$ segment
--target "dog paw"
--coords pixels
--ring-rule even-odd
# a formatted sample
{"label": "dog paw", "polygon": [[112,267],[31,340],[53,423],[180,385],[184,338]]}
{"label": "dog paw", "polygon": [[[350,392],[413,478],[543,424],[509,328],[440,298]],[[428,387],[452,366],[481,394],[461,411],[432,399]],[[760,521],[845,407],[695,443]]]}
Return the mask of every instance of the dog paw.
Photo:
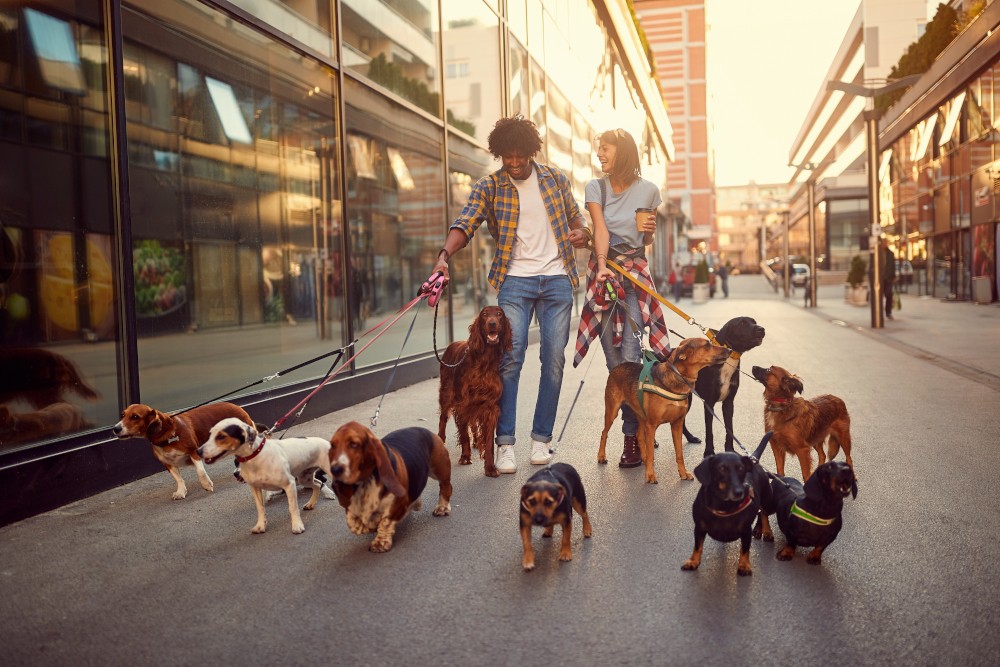
{"label": "dog paw", "polygon": [[370,545],[369,550],[374,553],[387,553],[392,547],[392,543],[391,539],[376,538]]}
{"label": "dog paw", "polygon": [[491,467],[485,467],[484,472],[485,476],[490,477],[499,477],[500,474],[497,468],[495,466]]}
{"label": "dog paw", "polygon": [[523,561],[523,568],[525,572],[529,572],[535,569],[535,564],[533,559],[529,561],[527,559]]}
{"label": "dog paw", "polygon": [[794,553],[794,549],[788,548],[790,547],[785,547],[776,554],[776,558],[781,561],[788,561],[792,560]]}
{"label": "dog paw", "polygon": [[449,516],[451,512],[451,507],[449,503],[445,505],[440,505],[435,508],[433,512],[433,516],[440,517],[445,516]]}
{"label": "dog paw", "polygon": [[187,493],[185,488],[185,490],[181,490],[175,491],[172,495],[172,500],[181,500],[186,498]]}
{"label": "dog paw", "polygon": [[686,471],[680,472],[679,473],[679,477],[681,480],[690,481],[694,479],[693,475],[689,472],[685,470]]}
{"label": "dog paw", "polygon": [[567,562],[572,561],[572,554],[569,550],[565,552],[560,552],[559,561],[562,562]]}
{"label": "dog paw", "polygon": [[261,534],[266,532],[266,524],[256,524],[251,531],[252,534]]}
{"label": "dog paw", "polygon": [[464,455],[460,457],[459,462],[460,465],[471,465],[472,463],[471,456],[466,456]]}
{"label": "dog paw", "polygon": [[300,524],[294,525],[292,527],[292,533],[295,534],[300,534],[304,532],[305,531],[305,527],[303,523],[298,523]]}
{"label": "dog paw", "polygon": [[697,570],[701,563],[693,560],[688,560],[683,563],[681,567],[682,571],[692,571]]}
{"label": "dog paw", "polygon": [[[647,473],[645,480],[647,484],[658,484],[658,480],[655,473]],[[683,480],[683,475],[682,478]]]}
{"label": "dog paw", "polygon": [[597,461],[598,463],[603,465],[608,463],[608,459],[605,457],[598,457]]}
{"label": "dog paw", "polygon": [[201,483],[202,488],[206,491],[212,493],[210,492],[214,492],[214,484],[210,481],[207,483]]}
{"label": "dog paw", "polygon": [[774,541],[774,536],[773,532],[767,532],[762,535],[762,538],[764,542],[768,542],[773,543]]}
{"label": "dog paw", "polygon": [[822,561],[821,562],[822,557],[821,554],[811,553],[807,555],[807,563],[814,565],[820,565]]}
{"label": "dog paw", "polygon": [[747,566],[748,567],[739,567],[736,573],[740,576],[752,576],[753,572],[751,567]]}

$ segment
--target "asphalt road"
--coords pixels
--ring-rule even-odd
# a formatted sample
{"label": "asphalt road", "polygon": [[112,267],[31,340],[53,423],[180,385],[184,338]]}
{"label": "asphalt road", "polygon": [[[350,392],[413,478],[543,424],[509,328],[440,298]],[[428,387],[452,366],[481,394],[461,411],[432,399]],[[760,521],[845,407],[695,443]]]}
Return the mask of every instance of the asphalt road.
{"label": "asphalt road", "polygon": [[[818,567],[806,563],[803,550],[787,564],[773,558],[782,542],[752,544],[753,577],[736,576],[737,545],[708,541],[699,571],[680,571],[693,546],[691,507],[698,483],[677,480],[669,443],[657,451],[658,486],[644,484],[642,469],[622,470],[614,463],[621,451],[621,428],[613,426],[607,466],[596,464],[605,371],[599,345],[577,370],[568,361],[556,430],[558,436],[578,388],[582,387],[556,456],[578,468],[587,489],[595,536],[585,541],[575,521],[572,563],[558,563],[558,539],[545,541],[535,531],[537,569],[523,573],[517,524],[519,488],[536,468],[528,464],[528,439],[539,363],[530,349],[520,392],[518,473],[487,480],[479,463],[454,467],[453,514],[443,519],[430,516],[437,488],[432,481],[423,497],[425,509],[402,522],[392,552],[380,556],[367,551],[369,538],[350,534],[335,500],[303,514],[307,532],[292,536],[286,504],[279,498],[268,504],[269,532],[251,536],[255,513],[249,491],[233,480],[229,461],[209,466],[217,491],[205,493],[187,468],[188,499],[171,502],[172,480],[162,473],[0,530],[0,657],[9,665],[166,665],[225,664],[464,665],[714,665],[718,664],[979,665],[1000,664],[998,561],[991,550],[1000,528],[998,504],[1000,409],[995,389],[779,299],[748,276],[732,280],[733,297],[698,306],[681,303],[699,322],[719,326],[732,315],[752,315],[768,329],[764,345],[744,356],[743,366],[778,364],[801,375],[807,396],[830,392],[844,398],[850,412],[860,494],[844,508],[845,527]],[[437,428],[436,380],[388,393],[382,404],[377,433],[417,424]],[[761,386],[744,376],[736,407],[735,435],[751,450],[763,434]],[[378,399],[294,427],[292,434],[329,436],[344,420],[370,421]],[[700,461],[701,445],[684,446],[688,467]],[[704,433],[697,403],[688,424],[696,434]],[[700,332],[677,318],[670,327],[693,336]]]}

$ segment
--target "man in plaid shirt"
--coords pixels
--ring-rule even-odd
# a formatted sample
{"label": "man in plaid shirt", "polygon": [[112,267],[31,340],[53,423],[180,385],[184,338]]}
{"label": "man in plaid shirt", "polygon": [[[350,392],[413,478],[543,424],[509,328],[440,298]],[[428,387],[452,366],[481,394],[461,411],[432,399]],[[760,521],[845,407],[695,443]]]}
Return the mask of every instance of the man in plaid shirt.
{"label": "man in plaid shirt", "polygon": [[484,220],[497,246],[487,280],[498,292],[498,302],[512,327],[513,349],[501,360],[502,393],[496,437],[498,473],[516,472],[514,452],[517,396],[531,319],[536,315],[540,326],[541,374],[532,427],[532,465],[548,464],[553,456],[549,453],[565,362],[565,349],[569,339],[573,291],[579,282],[573,248],[585,248],[589,239],[568,178],[556,169],[536,163],[533,159],[541,147],[541,138],[533,122],[520,116],[499,119],[488,137],[489,152],[503,163],[501,169],[477,181],[459,217],[451,226],[433,271],[448,277],[448,258],[465,246]]}

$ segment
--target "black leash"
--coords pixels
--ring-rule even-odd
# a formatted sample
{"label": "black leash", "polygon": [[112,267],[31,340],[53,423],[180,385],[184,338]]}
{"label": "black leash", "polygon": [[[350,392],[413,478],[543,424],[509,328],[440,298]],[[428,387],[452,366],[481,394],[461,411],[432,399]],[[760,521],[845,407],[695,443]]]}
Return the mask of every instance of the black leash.
{"label": "black leash", "polygon": [[388,378],[383,392],[370,423],[370,429],[374,431],[379,416],[381,405],[385,396],[388,392],[394,378],[402,353],[414,327],[419,310],[415,310],[413,318],[396,359],[389,377]]}
{"label": "black leash", "polygon": [[[449,364],[443,361],[438,351],[436,343],[436,334],[438,314],[438,310],[440,303],[439,299],[434,305],[434,317],[432,331],[432,341],[434,354],[440,365],[450,368],[454,368],[462,364],[465,360],[468,354],[468,347],[467,345],[462,356],[455,364]],[[447,286],[447,282],[442,289],[443,291]]]}

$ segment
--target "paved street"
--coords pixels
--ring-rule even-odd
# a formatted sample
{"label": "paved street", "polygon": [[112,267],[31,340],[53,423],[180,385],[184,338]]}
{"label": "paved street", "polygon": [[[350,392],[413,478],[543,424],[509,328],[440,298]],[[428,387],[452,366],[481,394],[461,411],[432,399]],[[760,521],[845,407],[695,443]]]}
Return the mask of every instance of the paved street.
{"label": "paved street", "polygon": [[[0,529],[0,654],[9,665],[363,664],[368,665],[591,665],[841,664],[983,665],[1000,663],[998,562],[991,549],[1000,530],[1000,449],[1000,306],[951,305],[906,294],[896,320],[877,333],[867,328],[868,309],[843,305],[841,286],[823,286],[817,310],[804,310],[800,293],[785,302],[757,276],[731,277],[731,297],[693,306],[688,298],[679,304],[701,324],[719,327],[731,316],[751,315],[768,329],[764,344],[743,357],[743,366],[779,364],[803,377],[806,397],[829,392],[844,398],[851,415],[859,498],[846,501],[843,530],[818,567],[806,564],[803,549],[791,563],[773,558],[782,541],[752,544],[753,577],[736,577],[737,544],[708,543],[698,572],[680,571],[693,546],[691,507],[698,483],[677,480],[665,427],[657,455],[658,485],[644,485],[642,469],[618,469],[622,437],[617,423],[609,440],[609,466],[596,465],[606,372],[598,345],[576,370],[568,360],[556,429],[557,438],[578,388],[582,387],[556,456],[579,469],[588,493],[595,536],[585,542],[575,521],[572,563],[557,562],[558,542],[534,535],[538,568],[524,574],[517,525],[519,488],[536,468],[528,464],[528,437],[538,374],[537,347],[530,349],[520,391],[518,473],[487,480],[480,464],[454,467],[453,515],[444,519],[430,516],[437,485],[431,481],[423,497],[425,509],[402,523],[390,554],[370,554],[367,539],[350,534],[335,500],[304,514],[306,533],[292,536],[286,504],[279,498],[268,504],[269,532],[251,536],[255,513],[249,491],[232,478],[229,460],[208,467],[217,487],[212,495],[199,488],[192,468],[185,469],[188,499],[171,502],[172,482],[166,472]],[[377,433],[417,424],[437,429],[437,382],[432,380],[390,393],[383,400]],[[762,388],[744,376],[736,407],[735,434],[751,450],[762,436]],[[344,420],[370,421],[378,398],[295,427],[290,434],[329,436]],[[688,336],[701,333],[671,314],[670,327]],[[701,445],[684,446],[688,467],[700,461]],[[697,401],[688,425],[701,436],[701,406]],[[457,461],[453,429],[448,437],[453,463]]]}

